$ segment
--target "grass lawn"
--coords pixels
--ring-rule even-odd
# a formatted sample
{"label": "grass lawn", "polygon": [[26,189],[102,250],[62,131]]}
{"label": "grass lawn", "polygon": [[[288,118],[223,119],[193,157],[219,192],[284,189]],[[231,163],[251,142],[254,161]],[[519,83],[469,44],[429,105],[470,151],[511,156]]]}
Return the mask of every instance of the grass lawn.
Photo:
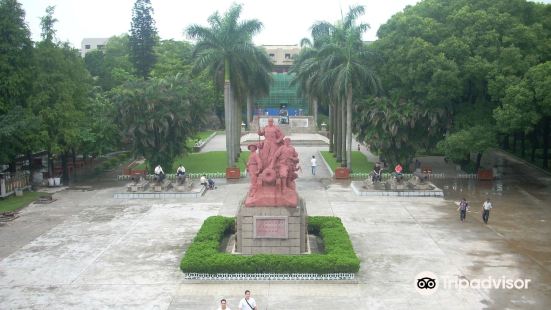
{"label": "grass lawn", "polygon": [[144,162],[142,163],[141,163],[133,167],[132,166],[132,170],[145,170],[146,168],[146,163]]}
{"label": "grass lawn", "polygon": [[37,198],[46,193],[40,192],[29,192],[25,191],[23,196],[16,197],[18,196],[13,195],[7,198],[0,200],[0,213],[4,212],[8,212],[15,211],[22,208],[26,206],[37,199]]}
{"label": "grass lawn", "polygon": [[[227,166],[226,151],[210,151],[212,152],[193,153],[183,156],[177,157],[174,162],[172,169],[164,172],[168,173],[175,173],[180,163],[183,163],[187,173],[225,173]],[[249,157],[249,151],[243,151],[238,161],[238,167],[240,167],[241,171],[244,171]]]}
{"label": "grass lawn", "polygon": [[186,145],[189,149],[193,149],[194,146],[197,141],[202,140],[204,141],[205,140],[214,132],[216,131],[212,130],[208,130],[206,131],[202,131],[197,133],[194,137],[189,139],[186,141]]}
{"label": "grass lawn", "polygon": [[[351,165],[352,173],[370,173],[373,169],[374,163],[370,162],[364,154],[359,151],[352,151],[351,158]],[[321,151],[321,153],[324,158],[334,173],[336,167],[340,167],[340,164],[336,162],[336,158],[328,151]]]}

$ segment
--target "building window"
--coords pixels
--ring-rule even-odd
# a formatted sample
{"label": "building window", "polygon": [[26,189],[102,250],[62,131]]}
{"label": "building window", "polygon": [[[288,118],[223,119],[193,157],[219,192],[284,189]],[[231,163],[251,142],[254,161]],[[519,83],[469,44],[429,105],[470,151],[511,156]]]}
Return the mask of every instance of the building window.
{"label": "building window", "polygon": [[97,49],[102,50],[104,47],[104,45],[97,45]]}
{"label": "building window", "polygon": [[275,54],[271,53],[269,55],[270,58],[274,58],[275,56]]}
{"label": "building window", "polygon": [[85,49],[90,49],[91,48],[90,44],[86,44],[88,45],[85,45]]}
{"label": "building window", "polygon": [[285,55],[285,59],[291,59],[291,54],[287,53]]}

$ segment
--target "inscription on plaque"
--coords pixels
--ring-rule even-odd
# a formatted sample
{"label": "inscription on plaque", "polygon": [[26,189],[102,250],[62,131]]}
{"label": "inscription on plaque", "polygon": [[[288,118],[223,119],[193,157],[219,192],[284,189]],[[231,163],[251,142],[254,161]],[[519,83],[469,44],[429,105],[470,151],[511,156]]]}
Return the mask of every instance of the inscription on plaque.
{"label": "inscription on plaque", "polygon": [[273,238],[288,239],[288,217],[253,217],[253,238]]}

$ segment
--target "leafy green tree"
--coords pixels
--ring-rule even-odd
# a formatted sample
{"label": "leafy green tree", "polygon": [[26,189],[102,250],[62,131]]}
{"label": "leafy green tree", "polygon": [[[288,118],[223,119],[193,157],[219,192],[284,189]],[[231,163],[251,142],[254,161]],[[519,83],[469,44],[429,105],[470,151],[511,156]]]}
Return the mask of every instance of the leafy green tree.
{"label": "leafy green tree", "polygon": [[194,72],[207,71],[219,87],[224,86],[224,102],[226,137],[226,144],[228,151],[228,167],[235,167],[239,151],[240,125],[237,121],[239,110],[238,100],[244,101],[247,93],[248,79],[247,77],[259,67],[258,62],[259,53],[250,39],[262,29],[262,23],[255,19],[251,20],[239,21],[242,5],[233,5],[222,17],[217,11],[207,19],[211,27],[205,27],[198,25],[191,25],[185,31],[190,38],[197,40],[193,53],[195,59]]}
{"label": "leafy green tree", "polygon": [[[495,120],[490,116],[492,111],[503,103],[511,86],[519,83],[528,69],[551,58],[548,47],[551,42],[550,19],[551,6],[519,0],[505,1],[471,0],[446,1],[442,0],[425,0],[395,15],[379,28],[378,35],[379,39],[368,47],[382,57],[382,61],[375,62],[375,68],[385,88],[385,96],[410,102],[425,114],[438,111],[441,116],[432,124],[434,131],[446,133],[440,136],[447,140],[457,137],[476,136],[479,132],[472,128],[483,128],[495,124]],[[462,147],[471,148],[473,152],[480,152],[479,143],[472,139],[462,139]],[[437,135],[431,135],[429,150],[438,142]],[[523,131],[527,128],[511,125],[517,130]],[[508,123],[500,123],[500,127],[509,127]],[[417,126],[414,131],[427,129]],[[485,135],[483,141],[493,140]],[[420,136],[420,142],[424,144],[425,138]],[[493,130],[484,134],[496,134]],[[454,141],[442,142],[451,145]],[[482,143],[482,145],[494,145],[491,143]]]}
{"label": "leafy green tree", "polygon": [[508,132],[519,130],[526,132],[534,131],[538,125],[541,125],[543,138],[543,168],[548,168],[549,152],[549,140],[551,116],[551,60],[544,63],[531,67],[519,83],[512,84],[507,88],[503,105],[495,109],[494,115],[503,131]]}
{"label": "leafy green tree", "polygon": [[[53,16],[54,10],[52,6],[46,10],[47,15],[41,19],[43,41],[37,43],[35,50],[34,65],[33,91],[30,100],[32,111],[41,121],[45,138],[44,147],[52,154],[60,153],[63,164],[63,177],[68,180],[67,161],[68,153],[80,147],[89,129],[89,123],[85,116],[84,110],[89,103],[89,94],[92,86],[90,76],[78,51],[66,45],[55,42],[55,32],[54,25],[56,20]],[[52,172],[52,162],[48,164],[50,175]]]}
{"label": "leafy green tree", "polygon": [[2,34],[0,40],[0,113],[4,113],[16,106],[26,106],[26,102],[31,85],[32,75],[31,69],[32,61],[32,43],[30,39],[30,33],[25,23],[24,18],[25,14],[19,3],[15,0],[2,0],[0,3],[0,27]]}
{"label": "leafy green tree", "polygon": [[483,152],[492,147],[496,147],[495,133],[492,127],[479,125],[479,126],[470,127],[456,132],[448,136],[445,140],[441,140],[437,145],[438,149],[444,153],[447,158],[453,160],[451,161],[467,164],[470,160],[470,153],[477,153],[475,171],[479,170]]}
{"label": "leafy green tree", "polygon": [[105,81],[99,86],[102,86],[104,90],[110,90],[123,84],[128,81],[137,79],[133,65],[130,59],[129,35],[122,35],[120,36],[115,36],[110,38],[106,44],[104,51],[104,59],[105,77],[99,79]]}
{"label": "leafy green tree", "polygon": [[157,57],[155,53],[155,47],[158,42],[158,37],[154,19],[153,18],[153,9],[150,0],[136,0],[132,12],[132,19],[129,40],[130,54],[130,58],[135,68],[137,75],[144,79],[148,78],[152,69],[155,64]]}
{"label": "leafy green tree", "polygon": [[169,40],[162,40],[155,48],[155,52],[157,56],[157,61],[153,67],[151,73],[151,77],[163,78],[161,77],[173,76],[179,73],[188,75],[191,73],[192,61],[192,52],[193,46],[188,42]]}
{"label": "leafy green tree", "polygon": [[28,142],[35,133],[29,129],[33,128],[38,122],[28,110],[28,99],[32,85],[32,43],[30,39],[30,33],[24,21],[25,14],[20,3],[14,0],[0,0],[0,27],[1,31],[0,42],[0,121],[0,162],[11,163],[17,155],[26,152],[30,144]]}
{"label": "leafy green tree", "polygon": [[137,155],[142,155],[153,165],[160,164],[164,167],[171,167],[173,159],[185,152],[185,141],[189,138],[193,137],[202,122],[203,110],[194,84],[188,80],[182,75],[178,75],[161,79],[155,78],[145,80],[132,81],[115,90],[113,99],[118,111],[118,119],[123,129],[124,136],[131,141],[133,152]]}
{"label": "leafy green tree", "polygon": [[434,125],[442,116],[442,110],[425,111],[412,102],[397,98],[391,100],[386,97],[369,97],[358,102],[355,111],[354,129],[358,134],[358,139],[369,144],[374,151],[391,164],[400,163],[404,164],[410,162],[416,150],[428,147],[436,137],[442,136],[442,132]]}

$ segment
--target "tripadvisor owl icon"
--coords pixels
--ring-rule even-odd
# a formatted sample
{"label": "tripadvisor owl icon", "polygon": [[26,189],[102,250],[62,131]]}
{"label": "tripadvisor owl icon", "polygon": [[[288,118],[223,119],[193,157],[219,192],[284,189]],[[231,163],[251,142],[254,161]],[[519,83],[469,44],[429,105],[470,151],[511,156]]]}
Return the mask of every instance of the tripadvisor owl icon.
{"label": "tripadvisor owl icon", "polygon": [[433,272],[424,271],[416,275],[414,283],[416,291],[422,295],[431,295],[437,290],[438,286],[438,281],[437,277]]}

